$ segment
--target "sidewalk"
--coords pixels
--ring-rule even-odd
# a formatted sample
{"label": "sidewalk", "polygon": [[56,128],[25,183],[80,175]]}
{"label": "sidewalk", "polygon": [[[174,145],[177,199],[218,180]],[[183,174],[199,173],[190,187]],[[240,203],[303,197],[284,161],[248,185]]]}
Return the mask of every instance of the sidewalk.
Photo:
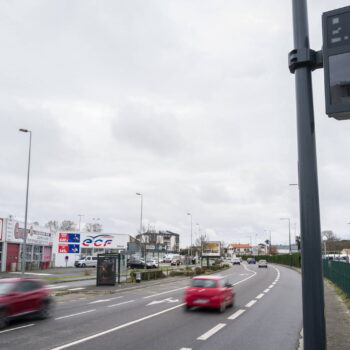
{"label": "sidewalk", "polygon": [[350,349],[350,312],[344,303],[337,294],[332,286],[325,280],[324,284],[325,300],[326,329],[327,335],[327,350]]}
{"label": "sidewalk", "polygon": [[[347,307],[331,285],[325,278],[324,281],[324,288],[325,310],[326,329],[327,337],[327,350],[350,349],[350,312]],[[300,273],[302,269],[283,265],[284,266],[292,269]],[[303,350],[303,339],[301,338],[298,350]]]}

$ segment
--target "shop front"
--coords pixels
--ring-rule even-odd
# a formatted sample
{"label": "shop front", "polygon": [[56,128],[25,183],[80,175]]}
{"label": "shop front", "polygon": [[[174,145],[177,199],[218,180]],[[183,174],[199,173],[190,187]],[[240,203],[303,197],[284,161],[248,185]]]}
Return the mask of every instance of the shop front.
{"label": "shop front", "polygon": [[[50,267],[52,258],[53,234],[46,229],[35,225],[28,225],[27,231],[26,248],[26,270],[46,269]],[[23,252],[24,230],[24,223],[13,219],[12,217],[8,217],[6,225],[6,242],[7,246],[6,257],[6,271],[19,271],[21,268]]]}

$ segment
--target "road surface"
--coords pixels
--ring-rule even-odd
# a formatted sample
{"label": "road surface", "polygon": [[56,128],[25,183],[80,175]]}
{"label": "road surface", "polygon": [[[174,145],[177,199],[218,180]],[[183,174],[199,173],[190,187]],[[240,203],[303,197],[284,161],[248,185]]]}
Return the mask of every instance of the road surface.
{"label": "road surface", "polygon": [[186,313],[183,309],[182,300],[183,290],[188,284],[188,280],[183,280],[105,295],[70,295],[68,299],[57,297],[56,309],[51,319],[40,321],[33,319],[13,322],[6,328],[0,331],[0,349],[36,350],[45,349],[57,350],[64,349],[80,350],[84,349],[163,350],[173,349],[178,350],[222,350],[226,349],[241,350],[272,350],[276,349],[293,350],[297,348],[299,336],[302,325],[301,294],[301,279],[298,273],[290,269],[276,265],[271,265],[266,269],[244,263],[219,273],[227,276],[230,282],[234,284],[236,295],[235,306],[220,314],[215,311],[196,309]]}

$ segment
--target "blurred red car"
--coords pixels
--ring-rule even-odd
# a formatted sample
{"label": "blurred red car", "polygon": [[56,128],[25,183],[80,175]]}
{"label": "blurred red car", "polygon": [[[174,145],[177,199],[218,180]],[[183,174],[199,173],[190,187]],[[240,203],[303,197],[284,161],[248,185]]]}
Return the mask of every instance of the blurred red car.
{"label": "blurred red car", "polygon": [[235,292],[234,292],[232,284],[228,283],[226,278],[222,276],[204,275],[206,276],[197,276],[191,279],[191,283],[189,287],[186,288],[184,295],[185,310],[189,310],[191,307],[196,306],[216,309],[220,312],[222,312],[228,307],[232,307],[234,303]]}
{"label": "blurred red car", "polygon": [[0,279],[0,328],[4,328],[9,320],[35,313],[38,317],[43,319],[50,316],[53,304],[53,301],[50,290],[46,287],[42,281],[33,279],[7,278],[9,279]]}

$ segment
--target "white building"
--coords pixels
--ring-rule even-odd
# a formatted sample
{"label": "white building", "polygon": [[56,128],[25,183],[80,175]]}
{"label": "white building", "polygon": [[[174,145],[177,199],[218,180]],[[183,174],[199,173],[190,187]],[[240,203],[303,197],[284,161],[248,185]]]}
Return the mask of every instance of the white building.
{"label": "white building", "polygon": [[107,233],[71,232],[57,232],[54,239],[53,252],[53,256],[54,266],[57,267],[74,266],[75,261],[79,259],[82,256],[97,256],[97,254],[110,253],[115,253],[127,249],[127,244],[130,240],[130,234]]}

